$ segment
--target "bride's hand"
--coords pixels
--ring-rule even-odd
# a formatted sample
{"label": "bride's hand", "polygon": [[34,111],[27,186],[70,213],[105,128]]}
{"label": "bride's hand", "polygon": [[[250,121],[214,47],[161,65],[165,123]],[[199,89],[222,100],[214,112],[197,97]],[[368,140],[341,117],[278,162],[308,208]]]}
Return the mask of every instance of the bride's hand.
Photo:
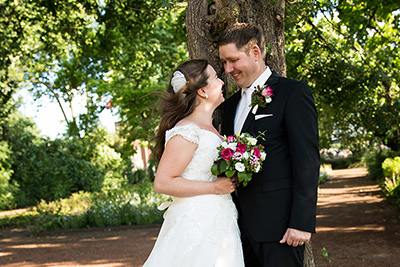
{"label": "bride's hand", "polygon": [[230,178],[222,177],[220,178],[219,178],[213,182],[214,184],[214,193],[217,194],[227,194],[232,193],[235,189],[236,188],[235,183],[232,182]]}

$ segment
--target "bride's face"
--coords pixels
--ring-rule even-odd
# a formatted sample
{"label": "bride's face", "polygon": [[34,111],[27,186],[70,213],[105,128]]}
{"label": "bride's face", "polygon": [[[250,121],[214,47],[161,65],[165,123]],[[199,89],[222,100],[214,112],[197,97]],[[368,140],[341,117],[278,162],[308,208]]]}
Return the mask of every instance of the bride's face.
{"label": "bride's face", "polygon": [[217,106],[226,100],[224,99],[222,91],[222,87],[225,83],[219,78],[218,77],[215,70],[214,69],[211,65],[208,65],[206,72],[208,76],[207,82],[207,86],[203,88],[206,93],[207,93],[208,97],[207,101],[211,101],[215,102]]}

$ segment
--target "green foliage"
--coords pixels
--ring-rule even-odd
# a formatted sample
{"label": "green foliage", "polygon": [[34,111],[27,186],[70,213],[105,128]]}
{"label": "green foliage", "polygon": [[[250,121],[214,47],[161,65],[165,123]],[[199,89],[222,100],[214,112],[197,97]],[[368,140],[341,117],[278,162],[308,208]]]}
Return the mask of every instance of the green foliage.
{"label": "green foliage", "polygon": [[400,158],[398,155],[397,157],[391,158],[386,158],[382,164],[382,166],[383,172],[385,176],[385,180],[383,184],[383,188],[385,193],[386,193],[387,198],[391,201],[399,208],[400,208]]}
{"label": "green foliage", "polygon": [[400,147],[399,115],[400,111],[400,90],[398,84],[400,77],[400,70],[394,66],[400,61],[399,38],[400,16],[398,12],[399,6],[395,1],[389,0],[378,4],[374,1],[326,1],[303,1],[288,5],[289,18],[286,22],[287,60],[288,77],[301,79],[309,84],[313,90],[319,115],[321,148],[328,148],[334,143],[339,142],[343,147],[355,152],[364,150],[367,140],[370,144],[383,143],[397,151]]}
{"label": "green foliage", "polygon": [[328,263],[331,263],[332,261],[332,260],[329,256],[327,251],[325,247],[322,248],[322,252],[321,254]]}
{"label": "green foliage", "polygon": [[365,164],[367,167],[369,175],[372,179],[379,181],[383,180],[385,176],[383,173],[382,164],[386,158],[390,157],[395,153],[388,149],[382,148],[374,148],[365,152],[362,158],[362,160]]}
{"label": "green foliage", "polygon": [[[96,25],[94,19],[97,9],[97,2],[93,0],[79,1],[3,1],[0,8],[0,23],[3,27],[2,45],[0,52],[0,70],[2,81],[9,80],[9,68],[14,65],[18,65],[20,70],[24,70],[24,80],[34,92],[36,97],[47,95],[58,101],[61,109],[65,113],[61,102],[65,101],[70,104],[76,95],[85,95],[87,100],[87,112],[86,117],[91,116],[94,108],[92,104],[94,97],[93,92],[97,86],[96,81],[101,80],[103,70],[95,56],[99,51],[95,36]],[[65,118],[72,134],[77,135],[78,131],[71,131],[75,128],[86,129],[96,123],[96,115],[90,122],[84,121],[78,122],[72,111],[73,119]],[[95,96],[101,100],[101,96]]]}
{"label": "green foliage", "polygon": [[[8,125],[8,130],[5,136],[11,149],[10,158],[12,163],[11,168],[13,172],[10,181],[18,186],[18,191],[14,192],[15,200],[19,207],[34,205],[41,199],[48,201],[68,197],[71,193],[83,190],[89,192],[101,191],[105,183],[110,184],[115,184],[117,180],[121,180],[123,169],[119,168],[123,161],[119,153],[114,150],[112,138],[103,130],[98,130],[81,138],[59,139],[51,141],[40,137],[32,121],[16,113],[9,118]],[[121,181],[114,186],[119,186],[124,182]]]}
{"label": "green foliage", "polygon": [[12,98],[13,93],[14,95],[15,89],[15,84],[10,86],[8,90],[6,90],[3,86],[1,82],[0,83],[0,133],[3,131],[2,128],[4,125],[4,121],[15,108],[15,104]]}
{"label": "green foliage", "polygon": [[11,209],[14,205],[14,194],[16,190],[15,186],[10,183],[10,179],[13,172],[11,168],[11,163],[9,157],[11,152],[6,142],[0,140],[0,210],[4,210]]}
{"label": "green foliage", "polygon": [[23,227],[28,228],[35,233],[47,230],[93,227],[116,226],[122,225],[141,224],[158,223],[162,221],[162,211],[157,210],[157,206],[168,199],[167,196],[156,194],[153,188],[153,184],[149,182],[145,182],[137,185],[128,185],[123,188],[102,192],[90,193],[81,191],[73,194],[68,198],[57,200],[52,202],[42,201],[35,207],[23,214],[0,218],[0,227],[4,228],[15,227]]}
{"label": "green foliage", "polygon": [[[112,92],[114,102],[118,107],[121,121],[119,125],[121,133],[126,139],[127,146],[137,139],[149,141],[154,135],[154,130],[158,123],[158,110],[157,104],[160,97],[160,90],[164,90],[170,77],[172,70],[183,61],[187,60],[186,35],[184,21],[185,17],[184,6],[177,4],[170,9],[160,8],[161,1],[152,1],[149,7],[150,1],[135,1],[135,8],[140,10],[132,12],[128,6],[105,6],[106,15],[103,24],[105,30],[102,37],[110,47],[110,55],[113,60],[113,72],[108,89]],[[144,10],[158,10],[153,13]],[[125,16],[126,12],[132,16]],[[108,12],[113,17],[108,17]],[[131,33],[126,36],[126,32]]]}
{"label": "green foliage", "polygon": [[366,164],[368,169],[369,175],[372,179],[379,181],[386,196],[388,200],[392,202],[396,207],[400,208],[400,157],[398,156],[398,152],[387,149],[375,149],[368,151],[363,155],[363,160]]}
{"label": "green foliage", "polygon": [[332,166],[332,169],[345,169],[355,165],[356,163],[360,161],[360,158],[352,156],[348,156],[350,157],[332,158],[321,157],[321,162],[324,164],[328,164]]}
{"label": "green foliage", "polygon": [[400,209],[400,178],[398,175],[397,177],[389,178],[385,178],[385,180],[383,184],[383,191],[385,192],[387,199],[393,203],[396,207]]}
{"label": "green foliage", "polygon": [[383,173],[385,176],[386,177],[400,177],[400,157],[396,156],[398,157],[392,158],[386,158],[382,164]]}
{"label": "green foliage", "polygon": [[[0,96],[0,103],[13,93],[10,83],[10,68],[15,65],[24,71],[24,83],[33,91],[36,99],[46,95],[58,103],[68,127],[67,136],[80,137],[95,131],[98,126],[98,117],[110,98],[114,98],[113,104],[118,108],[114,111],[122,113],[121,131],[126,135],[129,142],[138,138],[147,139],[157,122],[157,114],[151,110],[159,96],[147,94],[155,89],[164,87],[171,69],[188,57],[185,44],[184,11],[185,4],[180,1],[149,1],[145,0],[103,1],[88,0],[82,1],[36,1],[4,1],[0,6],[0,26],[2,26],[2,45],[0,49],[0,72],[3,91],[8,93]],[[78,98],[85,99],[85,111],[80,114],[75,114],[71,103]],[[67,116],[66,108],[68,104],[73,118]]]}

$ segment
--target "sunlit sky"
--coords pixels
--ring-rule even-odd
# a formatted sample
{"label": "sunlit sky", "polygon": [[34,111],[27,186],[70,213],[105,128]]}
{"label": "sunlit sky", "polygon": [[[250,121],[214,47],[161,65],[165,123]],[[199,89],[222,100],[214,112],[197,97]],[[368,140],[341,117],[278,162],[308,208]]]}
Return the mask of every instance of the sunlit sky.
{"label": "sunlit sky", "polygon": [[[61,109],[56,101],[53,101],[44,96],[35,102],[31,93],[26,89],[20,89],[16,95],[16,98],[22,97],[22,103],[19,109],[22,113],[24,115],[32,118],[43,136],[47,136],[54,140],[57,136],[61,137],[62,134],[66,132],[66,123]],[[114,125],[118,118],[111,110],[106,108],[102,112],[100,115],[100,122],[108,131],[112,132],[116,131]],[[73,104],[75,116],[84,111],[84,103],[78,99],[72,103]],[[62,103],[68,119],[71,119],[71,112],[67,103]]]}

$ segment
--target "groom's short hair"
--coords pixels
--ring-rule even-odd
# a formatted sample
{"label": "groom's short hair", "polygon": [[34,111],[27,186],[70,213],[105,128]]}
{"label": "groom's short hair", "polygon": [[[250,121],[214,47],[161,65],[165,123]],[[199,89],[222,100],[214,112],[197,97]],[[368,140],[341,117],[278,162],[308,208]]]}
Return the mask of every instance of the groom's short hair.
{"label": "groom's short hair", "polygon": [[224,30],[219,37],[217,42],[218,46],[225,45],[231,43],[235,43],[236,47],[240,50],[244,47],[244,52],[249,53],[252,46],[257,44],[262,54],[264,55],[265,49],[265,37],[263,31],[260,27],[246,23],[235,23],[229,27]]}

